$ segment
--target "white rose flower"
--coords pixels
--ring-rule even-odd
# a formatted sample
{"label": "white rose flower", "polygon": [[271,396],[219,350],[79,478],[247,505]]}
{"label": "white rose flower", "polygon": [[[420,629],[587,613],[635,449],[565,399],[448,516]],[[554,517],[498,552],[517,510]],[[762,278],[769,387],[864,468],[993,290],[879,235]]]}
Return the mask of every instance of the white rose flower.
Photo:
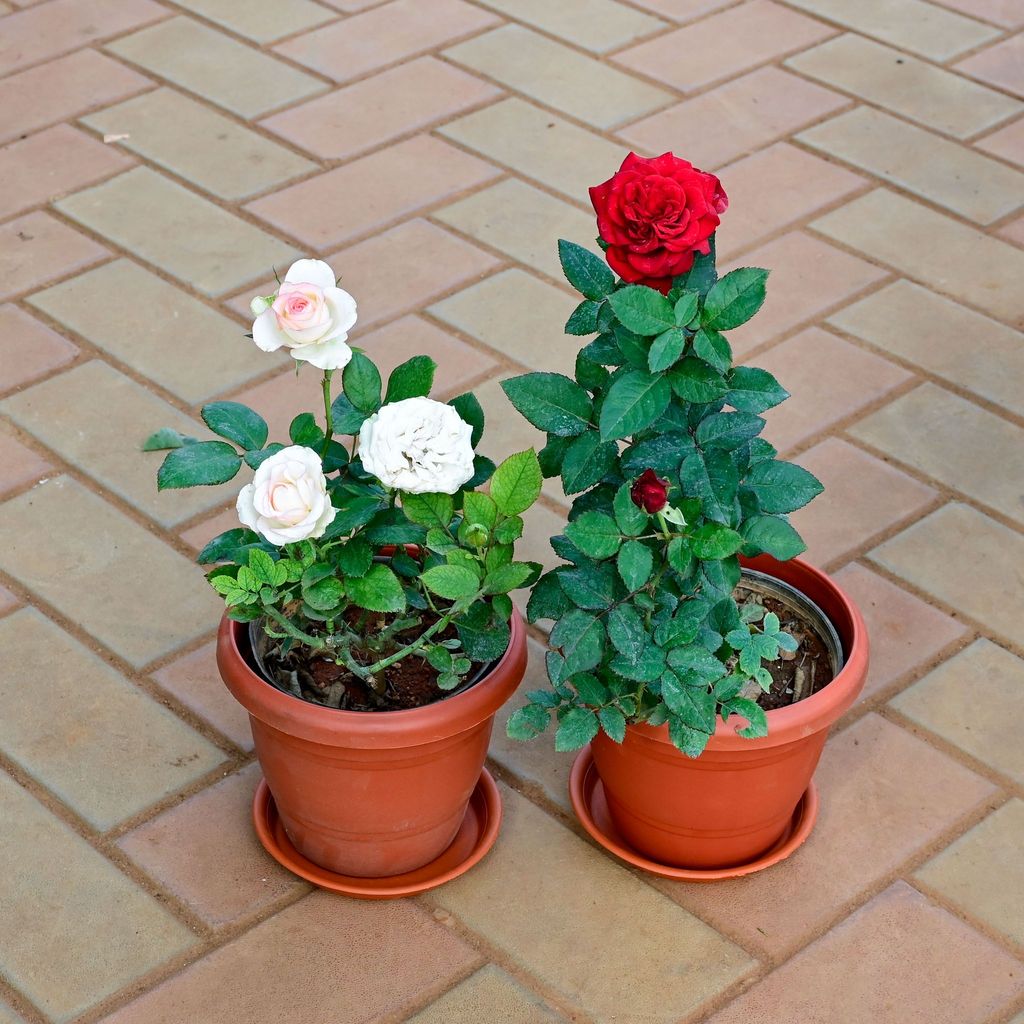
{"label": "white rose flower", "polygon": [[364,421],[359,434],[359,452],[364,468],[388,487],[409,493],[454,493],[474,475],[472,429],[451,406],[423,397],[415,397],[388,404]]}
{"label": "white rose flower", "polygon": [[252,331],[254,343],[264,351],[275,351],[283,346],[287,348],[294,359],[307,362],[321,369],[332,370],[344,367],[351,360],[352,351],[345,341],[357,318],[356,303],[352,296],[336,286],[336,277],[330,266],[321,260],[303,259],[292,264],[277,294],[269,301],[261,297],[254,298],[251,308],[256,317]]}
{"label": "white rose flower", "polygon": [[258,533],[273,544],[280,545],[322,536],[337,513],[329,498],[321,460],[315,452],[305,446],[289,446],[267,458],[255,472],[253,482],[243,488],[238,497],[236,507],[241,523]]}

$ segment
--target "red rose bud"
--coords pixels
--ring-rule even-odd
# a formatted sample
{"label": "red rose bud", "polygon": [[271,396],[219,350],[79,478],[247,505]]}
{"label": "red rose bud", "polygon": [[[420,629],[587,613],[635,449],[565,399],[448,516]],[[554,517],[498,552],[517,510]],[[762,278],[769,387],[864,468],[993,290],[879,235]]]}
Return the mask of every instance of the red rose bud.
{"label": "red rose bud", "polygon": [[661,511],[666,506],[669,486],[669,480],[658,477],[652,469],[647,469],[635,482],[631,488],[630,495],[634,504],[648,513],[653,514]]}
{"label": "red rose bud", "polygon": [[728,199],[718,178],[669,153],[650,159],[643,159],[630,152],[617,173],[604,183],[588,190],[597,216],[599,235],[607,245],[606,258],[609,265],[624,281],[647,285],[667,294],[673,277],[689,270],[697,253],[708,254],[710,247],[709,241],[728,205]]}

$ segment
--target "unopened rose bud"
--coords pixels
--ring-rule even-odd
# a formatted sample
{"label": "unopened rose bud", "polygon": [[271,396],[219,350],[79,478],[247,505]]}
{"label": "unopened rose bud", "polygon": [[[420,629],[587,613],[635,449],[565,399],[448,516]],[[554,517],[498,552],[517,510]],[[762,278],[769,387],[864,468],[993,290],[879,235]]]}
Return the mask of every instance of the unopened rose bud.
{"label": "unopened rose bud", "polygon": [[631,488],[630,495],[634,504],[648,513],[653,514],[661,511],[666,506],[669,486],[669,480],[658,477],[652,469],[647,469],[636,481]]}
{"label": "unopened rose bud", "polygon": [[273,296],[256,296],[250,302],[250,309],[253,316],[258,317],[268,309],[272,304],[273,300]]}

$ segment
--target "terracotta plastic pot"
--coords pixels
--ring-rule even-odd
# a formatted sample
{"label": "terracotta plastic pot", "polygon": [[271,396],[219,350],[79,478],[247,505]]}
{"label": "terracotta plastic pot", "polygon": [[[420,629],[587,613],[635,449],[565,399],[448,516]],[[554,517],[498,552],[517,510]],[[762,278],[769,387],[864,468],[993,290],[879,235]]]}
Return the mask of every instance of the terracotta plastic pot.
{"label": "terracotta plastic pot", "polygon": [[361,877],[386,877],[414,870],[436,859],[455,838],[483,769],[495,712],[515,693],[526,666],[526,632],[519,614],[512,614],[510,647],[488,675],[465,691],[421,708],[384,712],[355,712],[319,707],[276,688],[251,669],[245,654],[248,644],[246,626],[223,618],[218,636],[217,663],[225,684],[249,713],[256,753],[289,839],[308,860],[338,874]]}
{"label": "terracotta plastic pot", "polygon": [[854,703],[866,680],[869,648],[866,627],[858,608],[828,576],[799,559],[783,562],[762,555],[743,563],[793,585],[823,610],[839,634],[845,657],[843,668],[827,686],[796,704],[767,712],[769,735],[752,741],[735,734],[748,723],[734,716],[719,724],[704,753],[697,759],[686,758],[669,742],[667,726],[631,725],[621,746],[600,733],[591,747],[612,819],[624,839],[638,851],[663,864],[695,868],[718,868],[747,863],[775,844],[789,825],[797,805],[810,783],[831,725]]}

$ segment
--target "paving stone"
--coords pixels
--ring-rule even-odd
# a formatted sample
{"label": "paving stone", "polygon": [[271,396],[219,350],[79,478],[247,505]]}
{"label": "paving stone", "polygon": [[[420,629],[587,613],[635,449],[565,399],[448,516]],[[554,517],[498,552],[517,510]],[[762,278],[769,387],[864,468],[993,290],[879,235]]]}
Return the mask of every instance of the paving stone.
{"label": "paving stone", "polygon": [[559,260],[556,240],[563,238],[594,249],[595,217],[514,177],[510,177],[435,211],[433,217],[474,238],[498,249],[523,264],[560,280],[563,276]]}
{"label": "paving stone", "polygon": [[151,81],[120,63],[91,49],[83,49],[0,80],[0,141],[5,142],[55,122],[76,116],[92,106],[114,103],[152,85]]}
{"label": "paving stone", "polygon": [[621,148],[604,138],[517,98],[509,98],[482,110],[463,116],[441,127],[441,134],[556,190],[577,201],[586,201],[588,187],[609,178],[621,164],[624,154]]}
{"label": "paving stone", "polygon": [[546,649],[531,638],[529,642],[527,669],[519,690],[499,711],[496,717],[488,755],[522,781],[540,790],[546,798],[570,814],[572,810],[568,792],[570,772],[574,755],[555,752],[551,731],[529,742],[509,739],[505,732],[506,724],[510,716],[527,701],[525,695],[530,690],[549,687],[544,658]]}
{"label": "paving stone", "polygon": [[786,143],[779,143],[723,168],[718,172],[729,197],[729,210],[716,232],[716,252],[719,259],[727,259],[740,249],[752,247],[767,237],[867,186],[866,180],[835,165],[819,159]]}
{"label": "paving stone", "polygon": [[415,212],[496,176],[495,168],[433,137],[419,135],[247,204],[246,209],[311,246],[321,249],[334,246]]}
{"label": "paving stone", "polygon": [[[227,530],[237,527],[239,523],[234,502],[222,507],[218,512],[179,532],[179,538],[197,555],[207,543]],[[286,430],[280,437],[288,436]]]}
{"label": "paving stone", "polygon": [[682,91],[690,91],[717,81],[730,78],[754,67],[816,43],[835,34],[836,29],[768,0],[749,0],[741,4],[618,53],[614,60],[630,68],[663,81]]}
{"label": "paving stone", "polygon": [[142,454],[141,444],[152,432],[165,426],[209,440],[213,435],[203,426],[102,361],[94,359],[10,397],[0,405],[5,414],[72,465],[81,467],[93,479],[162,525],[173,526],[221,504],[238,493],[238,481],[216,486],[157,492],[156,472],[164,453]]}
{"label": "paving stone", "polygon": [[[772,957],[781,957],[802,943],[863,893],[997,792],[990,783],[906,731],[872,714],[829,739],[815,777],[821,800],[819,818],[809,839],[791,858],[767,872],[706,887],[659,881],[656,886],[705,920]],[[820,999],[821,992],[803,986],[801,994]]]}
{"label": "paving stone", "polygon": [[730,5],[734,0],[636,0],[637,5],[678,23],[688,22],[711,12]]}
{"label": "paving stone", "polygon": [[998,234],[1003,238],[1020,246],[1024,246],[1024,217],[1019,217],[1014,221],[1005,225],[999,229]]}
{"label": "paving stone", "polygon": [[975,134],[1024,109],[1019,102],[986,87],[899,51],[853,34],[845,34],[790,58],[786,63],[790,67],[912,120],[960,138]]}
{"label": "paving stone", "polygon": [[0,40],[0,75],[62,55],[99,40],[111,37],[167,16],[167,9],[151,0],[54,0],[36,8],[16,12],[5,19],[3,36]]}
{"label": "paving stone", "polygon": [[778,1024],[823,1024],[829,1021],[870,1021],[874,1024],[905,1024],[914,1019],[936,1024],[983,1024],[1022,989],[1021,972],[1015,960],[997,946],[901,881],[897,882],[711,1018],[708,1024],[736,1024],[763,1020]]}
{"label": "paving stone", "polygon": [[1024,782],[1024,754],[1014,722],[1024,710],[1024,661],[985,638],[980,638],[969,647],[934,669],[922,679],[892,699],[891,705],[909,718],[964,750],[972,756],[1019,782]]}
{"label": "paving stone", "polygon": [[265,53],[259,52],[218,31],[186,17],[179,16],[120,39],[107,47],[111,52],[244,118],[253,118],[326,89],[323,82]]}
{"label": "paving stone", "polygon": [[193,796],[123,836],[116,844],[156,882],[182,901],[208,925],[217,927],[255,916],[286,897],[308,891],[310,886],[278,865],[262,847],[252,828],[252,797],[262,774],[258,764],[253,764]]}
{"label": "paving stone", "polygon": [[13,1011],[6,1002],[0,1002],[0,1024],[25,1024],[25,1019]]}
{"label": "paving stone", "polygon": [[413,0],[396,0],[391,3],[357,14],[353,17],[297,37],[275,47],[278,52],[339,82],[363,76],[369,72],[438,47],[449,41],[472,34],[495,24],[498,19],[491,13],[459,0],[432,0],[428,6]]}
{"label": "paving stone", "polygon": [[179,6],[258,43],[267,43],[320,25],[337,17],[335,11],[308,0],[248,0],[243,5],[231,0],[182,0]]}
{"label": "paving stone", "polygon": [[474,951],[409,901],[376,902],[342,899],[328,892],[315,892],[202,959],[103,1020],[107,1024],[178,1024],[188,1018],[210,1024],[236,1024],[240,1021],[274,1020],[282,1024],[330,1020],[332,1024],[358,1024],[390,1015],[397,1018],[401,1010],[431,989],[442,991],[479,960]]}
{"label": "paving stone", "polygon": [[820,218],[811,225],[814,229],[892,266],[901,272],[1011,321],[1024,318],[1024,294],[1016,286],[1024,273],[1024,252],[1008,244],[887,190],[878,189]]}
{"label": "paving stone", "polygon": [[577,302],[565,292],[519,269],[510,269],[501,272],[432,305],[429,312],[487,345],[511,361],[536,369],[572,374],[579,345],[579,338],[560,337],[561,329]]}
{"label": "paving stone", "polygon": [[797,138],[806,144],[854,165],[977,222],[986,225],[1018,208],[1024,193],[1024,175],[976,152],[872,108],[862,106],[802,132]]}
{"label": "paving stone", "polygon": [[955,65],[956,70],[981,80],[999,89],[1024,97],[1024,41],[1019,35],[1010,37],[1001,42],[971,56]]}
{"label": "paving stone", "polygon": [[0,391],[6,391],[53,372],[73,361],[78,352],[77,347],[13,304],[2,304],[0,308]]}
{"label": "paving stone", "polygon": [[811,327],[771,348],[754,359],[756,365],[770,371],[791,394],[790,398],[764,415],[767,422],[764,436],[782,452],[804,443],[910,379],[911,374],[889,362],[816,327]]}
{"label": "paving stone", "polygon": [[41,478],[53,468],[48,461],[16,439],[12,428],[0,419],[0,497],[7,494]]}
{"label": "paving stone", "polygon": [[613,0],[562,0],[557,4],[551,4],[543,0],[483,0],[484,4],[497,12],[530,24],[552,35],[558,36],[585,49],[600,53],[623,46],[637,38],[667,27],[664,22]]}
{"label": "paving stone", "polygon": [[[10,758],[98,830],[104,831],[197,779],[223,761],[223,753],[79,643],[30,607],[0,620],[0,640],[19,671],[0,679],[0,694],[6,709],[0,725],[0,746]],[[32,697],[24,698],[24,680],[33,679]]]}
{"label": "paving stone", "polygon": [[973,143],[976,147],[993,153],[1017,164],[1024,166],[1024,117],[1011,123],[1005,127]]}
{"label": "paving stone", "polygon": [[934,490],[838,438],[828,438],[794,460],[820,479],[826,489],[811,504],[793,514],[792,521],[808,545],[807,558],[816,565],[829,565],[901,520],[922,512],[937,496]]}
{"label": "paving stone", "polygon": [[56,204],[60,211],[208,295],[220,294],[266,273],[268,267],[292,261],[298,254],[292,247],[146,167],[138,167],[103,184],[78,193]]}
{"label": "paving stone", "polygon": [[1024,336],[1001,324],[908,281],[901,279],[832,315],[829,323],[877,347],[1018,413],[1024,413],[1024,399],[1018,382],[1024,378]]}
{"label": "paving stone", "polygon": [[755,151],[800,128],[850,104],[847,98],[775,67],[764,67],[664,110],[618,131],[620,136],[646,154],[653,155],[672,149],[682,152],[697,166],[712,170],[736,158]]}
{"label": "paving stone", "polygon": [[840,0],[791,0],[794,6],[855,31],[939,62],[944,62],[997,37],[999,33],[993,27],[919,0],[903,0],[896,5],[880,0],[859,0],[855,5]]}
{"label": "paving stone", "polygon": [[7,542],[0,549],[0,568],[136,667],[159,658],[214,628],[223,606],[194,565],[107,503],[70,478],[60,476],[0,505],[0,525]]}
{"label": "paving stone", "polygon": [[860,700],[867,701],[902,677],[934,658],[944,648],[963,638],[969,632],[964,625],[859,563],[850,563],[833,576],[835,581],[844,588],[857,604],[865,619],[871,644],[868,678]]}
{"label": "paving stone", "polygon": [[1024,13],[1016,0],[937,0],[942,6],[960,11],[966,14],[983,19],[1008,27],[1014,27],[1024,24]]}
{"label": "paving stone", "polygon": [[1018,943],[1024,942],[1024,865],[1020,856],[1020,837],[1024,829],[1024,800],[1012,799],[922,867],[915,877],[967,912]]}
{"label": "paving stone", "polygon": [[[522,539],[516,543],[516,557],[524,560],[540,562],[546,572],[562,562],[554,553],[549,543],[550,537],[563,533],[566,523],[565,516],[538,502],[524,514],[524,531]],[[521,611],[525,610],[527,598],[523,591],[516,591],[514,597]]]}
{"label": "paving stone", "polygon": [[262,121],[262,126],[323,159],[346,159],[372,149],[401,135],[427,127],[501,95],[497,88],[430,55],[394,67],[348,86],[338,89]]}
{"label": "paving stone", "polygon": [[[160,686],[205,720],[243,750],[252,751],[253,744],[248,714],[234,698],[220,679],[215,656],[215,643],[211,642],[173,661],[152,673],[152,677]],[[237,518],[233,507],[230,511],[233,520],[231,526],[237,525]]]}
{"label": "paving stone", "polygon": [[[494,850],[474,871],[436,891],[431,898],[509,956],[515,962],[583,1008],[596,1022],[618,1020],[625,1005],[635,1020],[647,1023],[678,1021],[744,975],[754,964],[744,952],[580,839],[521,796],[503,788],[506,822]],[[622,943],[622,936],[634,932],[643,921],[643,942]]]}
{"label": "paving stone", "polygon": [[5,587],[0,584],[0,615],[6,615],[15,609],[21,606],[21,602],[15,594]]}
{"label": "paving stone", "polygon": [[488,76],[537,101],[565,112],[598,128],[607,128],[649,113],[671,101],[673,94],[618,70],[520,25],[507,24],[444,51],[445,56]]}
{"label": "paving stone", "polygon": [[1024,429],[960,397],[930,383],[926,383],[890,403],[850,428],[849,433],[861,441],[1011,518],[1024,522],[1024,495],[1019,484],[1024,476]]}
{"label": "paving stone", "polygon": [[84,118],[83,122],[102,134],[128,134],[121,144],[150,161],[227,201],[243,199],[317,169],[317,165],[259,135],[240,126],[234,121],[172,89],[160,88]]}
{"label": "paving stone", "polygon": [[62,1024],[166,960],[186,950],[195,941],[187,929],[12,780],[0,772],[0,808],[5,826],[0,832],[0,861],[7,882],[0,893],[0,914],[4,920],[5,936],[0,962],[5,977],[53,1020]]}
{"label": "paving stone", "polygon": [[801,231],[786,234],[734,260],[732,265],[765,267],[770,270],[765,303],[753,319],[728,335],[735,354],[742,356],[756,346],[818,316],[885,277],[882,270]]}
{"label": "paving stone", "polygon": [[46,212],[36,211],[0,225],[0,299],[8,298],[32,289],[91,265],[110,255],[108,251],[93,240],[70,228]]}
{"label": "paving stone", "polygon": [[560,1019],[541,1004],[539,1000],[498,967],[489,963],[475,974],[426,1008],[409,1019],[408,1024],[479,1024],[483,1021],[501,1022],[501,1024],[554,1024]]}
{"label": "paving stone", "polygon": [[994,630],[1012,643],[1024,639],[1021,628],[1024,617],[1024,598],[1019,583],[1019,568],[1024,558],[1024,538],[1017,532],[960,503],[950,503],[937,510],[870,552],[870,559],[951,607],[957,608],[987,629]]}
{"label": "paving stone", "polygon": [[[129,260],[119,259],[32,295],[28,301],[61,324],[192,405],[268,371],[284,358],[259,351],[244,335],[244,328]],[[110,302],[110,296],[131,296],[130,302]]]}

